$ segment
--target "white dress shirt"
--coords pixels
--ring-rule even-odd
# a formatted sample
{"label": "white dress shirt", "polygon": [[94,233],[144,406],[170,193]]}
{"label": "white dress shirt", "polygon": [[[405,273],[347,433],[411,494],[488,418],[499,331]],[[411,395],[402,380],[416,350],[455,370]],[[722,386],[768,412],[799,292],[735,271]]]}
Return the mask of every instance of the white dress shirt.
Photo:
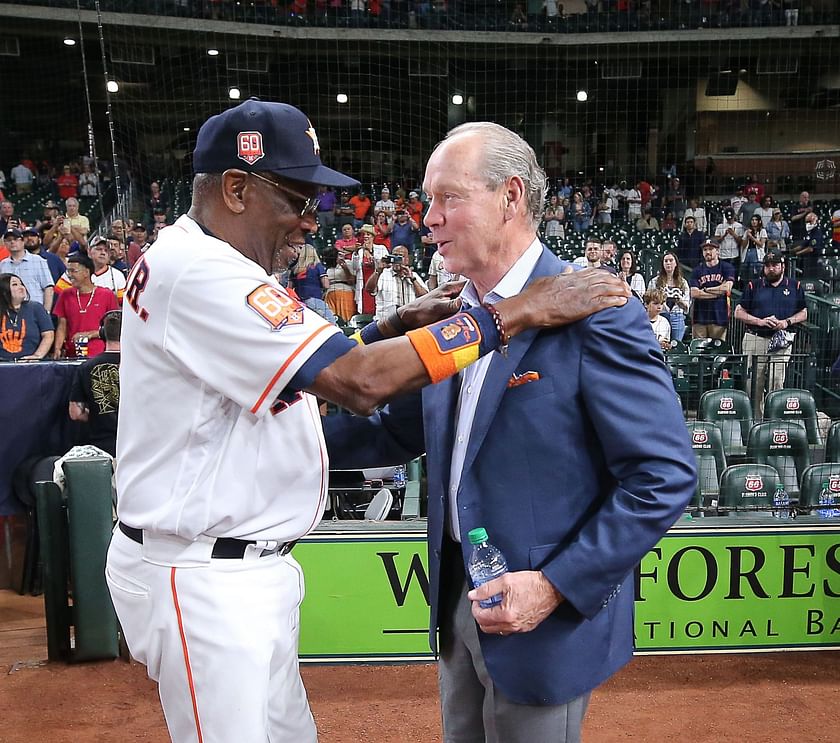
{"label": "white dress shirt", "polygon": [[[449,534],[455,541],[460,542],[460,535],[457,496],[473,422],[483,383],[494,353],[489,353],[463,370],[459,375],[461,384],[455,416],[456,421],[449,481]],[[520,293],[531,275],[542,253],[543,247],[536,237],[531,244],[492,290],[481,299],[477,296],[474,284],[470,281],[465,287],[461,296],[465,306],[474,306],[484,303],[492,304]]]}

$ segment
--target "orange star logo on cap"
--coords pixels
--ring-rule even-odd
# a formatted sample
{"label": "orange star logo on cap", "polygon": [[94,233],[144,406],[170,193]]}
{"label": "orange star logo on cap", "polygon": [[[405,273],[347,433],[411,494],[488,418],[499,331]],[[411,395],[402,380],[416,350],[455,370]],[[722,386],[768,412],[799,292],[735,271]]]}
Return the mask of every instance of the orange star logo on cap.
{"label": "orange star logo on cap", "polygon": [[319,141],[315,130],[310,121],[309,124],[310,124],[309,129],[306,130],[305,134],[312,139],[313,143],[313,148],[315,156],[319,155],[320,149]]}

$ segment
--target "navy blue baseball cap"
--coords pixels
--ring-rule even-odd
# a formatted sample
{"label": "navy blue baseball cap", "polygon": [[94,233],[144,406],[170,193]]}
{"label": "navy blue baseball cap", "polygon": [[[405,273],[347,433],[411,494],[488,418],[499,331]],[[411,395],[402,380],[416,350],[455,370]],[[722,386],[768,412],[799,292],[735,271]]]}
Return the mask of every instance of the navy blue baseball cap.
{"label": "navy blue baseball cap", "polygon": [[320,158],[320,145],[314,128],[306,115],[298,109],[288,104],[262,101],[252,98],[209,119],[199,129],[193,157],[193,173],[219,173],[229,169],[239,169],[250,172],[271,172],[293,180],[312,184],[332,186],[356,186],[358,181],[323,165]]}

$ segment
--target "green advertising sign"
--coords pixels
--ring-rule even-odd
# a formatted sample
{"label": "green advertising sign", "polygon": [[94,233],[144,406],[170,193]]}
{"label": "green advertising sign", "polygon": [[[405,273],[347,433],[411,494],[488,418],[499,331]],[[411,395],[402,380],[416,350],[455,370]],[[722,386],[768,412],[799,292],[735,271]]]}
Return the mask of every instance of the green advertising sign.
{"label": "green advertising sign", "polygon": [[[636,644],[638,652],[667,652],[840,647],[840,529],[795,527],[776,529],[748,528],[715,530],[673,529],[645,556],[636,575]],[[429,660],[428,633],[428,582],[424,533],[362,532],[330,535],[316,532],[296,547],[295,554],[306,574],[307,596],[302,607],[300,653],[302,661],[392,661]]]}

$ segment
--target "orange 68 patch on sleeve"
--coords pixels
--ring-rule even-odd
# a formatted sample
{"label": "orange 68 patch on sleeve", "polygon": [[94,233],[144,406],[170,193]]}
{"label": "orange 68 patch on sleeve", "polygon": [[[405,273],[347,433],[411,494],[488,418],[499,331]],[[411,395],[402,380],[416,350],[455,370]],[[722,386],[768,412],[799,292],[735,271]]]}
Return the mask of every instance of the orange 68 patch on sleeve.
{"label": "orange 68 patch on sleeve", "polygon": [[276,288],[268,284],[262,284],[247,295],[247,305],[267,322],[273,330],[279,330],[288,325],[302,324],[304,308],[303,304]]}

